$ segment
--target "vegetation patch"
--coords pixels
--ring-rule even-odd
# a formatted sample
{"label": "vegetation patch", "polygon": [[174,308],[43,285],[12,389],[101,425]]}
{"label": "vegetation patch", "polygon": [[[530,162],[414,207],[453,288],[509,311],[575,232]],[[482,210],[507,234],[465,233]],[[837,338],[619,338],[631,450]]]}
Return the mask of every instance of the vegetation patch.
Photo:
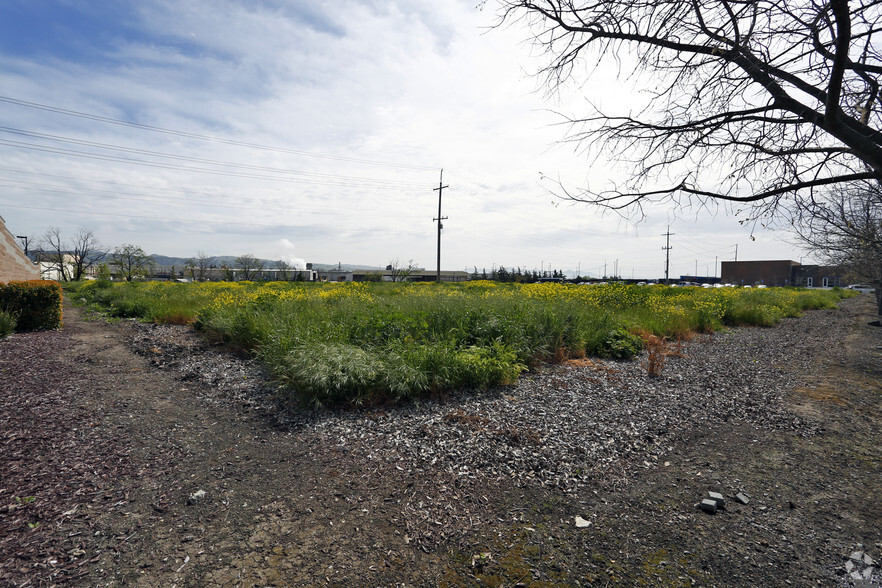
{"label": "vegetation patch", "polygon": [[479,389],[514,383],[522,372],[541,363],[583,361],[587,356],[627,361],[642,352],[647,342],[659,361],[658,340],[685,340],[697,333],[709,333],[729,325],[772,326],[785,317],[797,316],[805,309],[833,307],[846,292],[773,288],[758,290],[648,287],[619,284],[584,286],[554,283],[510,284],[481,281],[454,284],[374,283],[167,283],[163,282],[112,284],[100,281],[70,287],[72,294],[113,317],[132,317],[160,323],[193,324],[213,339],[253,352],[269,366],[281,385],[281,394],[311,405],[364,404],[421,397],[457,389]]}
{"label": "vegetation patch", "polygon": [[4,284],[0,282],[0,308],[7,316],[2,321],[8,330],[29,331],[61,328],[62,323],[62,291],[59,282],[44,280],[33,280],[31,281],[13,281]]}

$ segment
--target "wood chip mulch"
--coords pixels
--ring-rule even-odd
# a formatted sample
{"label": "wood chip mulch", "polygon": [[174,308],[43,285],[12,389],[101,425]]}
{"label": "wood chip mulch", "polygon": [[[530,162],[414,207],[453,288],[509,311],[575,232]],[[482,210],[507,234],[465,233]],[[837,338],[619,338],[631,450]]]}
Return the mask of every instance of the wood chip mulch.
{"label": "wood chip mulch", "polygon": [[113,548],[113,541],[100,541],[104,548],[96,550],[97,523],[103,515],[126,504],[126,491],[114,487],[114,479],[133,472],[127,456],[125,440],[111,433],[93,434],[102,416],[78,403],[75,381],[84,376],[72,366],[69,355],[73,346],[70,333],[65,331],[14,334],[0,343],[0,482],[0,585],[28,586],[56,584],[85,575],[85,569],[99,561],[106,550]]}

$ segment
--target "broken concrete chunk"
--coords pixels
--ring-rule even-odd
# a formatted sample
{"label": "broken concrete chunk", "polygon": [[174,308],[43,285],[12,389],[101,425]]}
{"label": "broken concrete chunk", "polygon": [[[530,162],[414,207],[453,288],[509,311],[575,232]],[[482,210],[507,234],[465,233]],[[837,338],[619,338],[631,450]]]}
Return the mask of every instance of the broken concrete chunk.
{"label": "broken concrete chunk", "polygon": [[701,510],[710,514],[716,514],[718,508],[718,504],[716,500],[710,499],[703,499],[699,505],[699,507]]}
{"label": "broken concrete chunk", "polygon": [[863,560],[864,553],[859,551],[855,551],[857,552],[853,552],[850,556],[849,559],[859,563]]}
{"label": "broken concrete chunk", "polygon": [[855,563],[850,559],[846,562],[845,567],[846,573],[851,573],[855,568]]}
{"label": "broken concrete chunk", "polygon": [[590,521],[584,519],[580,516],[576,516],[575,519],[575,524],[577,528],[582,528],[590,526]]}
{"label": "broken concrete chunk", "polygon": [[864,553],[863,556],[863,563],[866,565],[871,566],[875,564],[875,561],[868,554]]}
{"label": "broken concrete chunk", "polygon": [[739,493],[735,495],[735,500],[739,503],[745,505],[749,504],[749,498],[746,494],[742,493]]}
{"label": "broken concrete chunk", "polygon": [[725,499],[723,495],[719,493],[710,491],[709,490],[708,495],[709,499],[715,501],[718,509],[725,509]]}
{"label": "broken concrete chunk", "polygon": [[206,492],[203,490],[199,490],[191,494],[188,498],[188,504],[192,505],[204,500],[206,496]]}

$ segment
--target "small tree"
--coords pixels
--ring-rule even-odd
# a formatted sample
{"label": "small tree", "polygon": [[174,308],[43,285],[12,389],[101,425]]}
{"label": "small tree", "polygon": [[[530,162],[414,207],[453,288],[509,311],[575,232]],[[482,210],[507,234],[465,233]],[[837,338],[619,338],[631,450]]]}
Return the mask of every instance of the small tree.
{"label": "small tree", "polygon": [[280,280],[284,281],[288,281],[290,274],[291,270],[294,269],[289,263],[284,260],[279,260],[275,262],[275,267],[278,271],[278,275]]}
{"label": "small tree", "polygon": [[246,281],[251,281],[263,271],[264,267],[263,263],[251,254],[246,254],[236,258],[234,263],[236,268],[242,272],[242,279]]}
{"label": "small tree", "polygon": [[61,281],[70,281],[71,272],[65,258],[67,254],[67,246],[63,241],[59,227],[50,227],[43,236],[43,238],[39,245],[41,251],[40,260],[47,264],[49,270],[55,272]]}
{"label": "small tree", "polygon": [[838,267],[846,276],[855,281],[867,282],[875,287],[878,313],[882,315],[882,188],[872,180],[853,184],[844,190],[830,190],[824,198],[797,198],[790,221],[800,243],[826,264]]}
{"label": "small tree", "polygon": [[185,275],[189,275],[192,281],[196,281],[197,269],[197,264],[195,258],[188,258],[185,263],[184,268]]}
{"label": "small tree", "polygon": [[116,268],[118,273],[125,281],[130,282],[136,278],[147,276],[152,270],[152,260],[150,256],[145,253],[141,247],[130,244],[125,244],[114,249],[111,255],[111,264]]}
{"label": "small tree", "polygon": [[413,259],[411,259],[405,264],[401,263],[397,257],[389,263],[386,268],[393,282],[400,282],[407,281],[415,273],[421,269],[415,264]]}
{"label": "small tree", "polygon": [[40,245],[42,261],[49,263],[51,270],[56,272],[62,281],[78,281],[83,279],[91,268],[102,261],[106,254],[98,251],[101,247],[93,232],[80,227],[70,243],[62,239],[60,228],[51,226],[44,235]]}

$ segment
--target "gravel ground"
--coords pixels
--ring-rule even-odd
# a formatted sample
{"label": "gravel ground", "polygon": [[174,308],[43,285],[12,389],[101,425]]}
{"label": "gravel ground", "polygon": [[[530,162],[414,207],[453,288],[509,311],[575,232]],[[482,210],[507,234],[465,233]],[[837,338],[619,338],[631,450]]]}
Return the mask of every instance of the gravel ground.
{"label": "gravel ground", "polygon": [[366,457],[382,468],[392,465],[414,473],[429,465],[458,478],[511,479],[523,486],[538,484],[572,494],[588,486],[615,486],[636,469],[654,467],[675,443],[710,425],[729,421],[746,422],[758,427],[791,431],[803,436],[817,433],[818,423],[792,413],[782,401],[792,386],[819,377],[824,367],[817,357],[826,353],[825,340],[844,338],[851,326],[836,310],[812,312],[812,320],[786,319],[776,329],[736,329],[669,345],[660,375],[649,376],[646,351],[634,361],[579,360],[525,374],[516,385],[476,394],[468,391],[394,408],[375,407],[362,410],[279,411],[268,376],[255,361],[232,355],[217,355],[194,333],[172,326],[148,325],[133,322],[135,348],[162,367],[178,371],[182,380],[207,383],[213,400],[229,399],[273,412],[279,425],[289,430],[309,430],[331,439],[340,448],[371,447]]}
{"label": "gravel ground", "polygon": [[[882,329],[867,326],[868,296],[767,329],[736,329],[668,346],[660,375],[649,376],[646,355],[631,362],[583,360],[526,373],[516,385],[482,392],[458,392],[418,403],[351,410],[302,410],[278,403],[268,376],[255,361],[213,346],[187,327],[81,321],[73,308],[63,332],[16,335],[0,344],[0,368],[9,387],[3,399],[6,419],[0,432],[0,540],[8,555],[0,557],[0,585],[25,586],[67,581],[83,585],[213,586],[328,585],[380,586],[761,585],[861,585],[852,574],[865,574],[868,586],[880,585],[877,561],[882,557],[878,490],[882,485],[879,394],[882,390]],[[725,494],[728,507],[713,517],[695,509],[710,489]],[[208,500],[195,506],[187,499],[196,489],[206,489]],[[738,491],[750,496],[746,506],[731,500]],[[28,505],[15,502],[15,497],[35,497]]]}

